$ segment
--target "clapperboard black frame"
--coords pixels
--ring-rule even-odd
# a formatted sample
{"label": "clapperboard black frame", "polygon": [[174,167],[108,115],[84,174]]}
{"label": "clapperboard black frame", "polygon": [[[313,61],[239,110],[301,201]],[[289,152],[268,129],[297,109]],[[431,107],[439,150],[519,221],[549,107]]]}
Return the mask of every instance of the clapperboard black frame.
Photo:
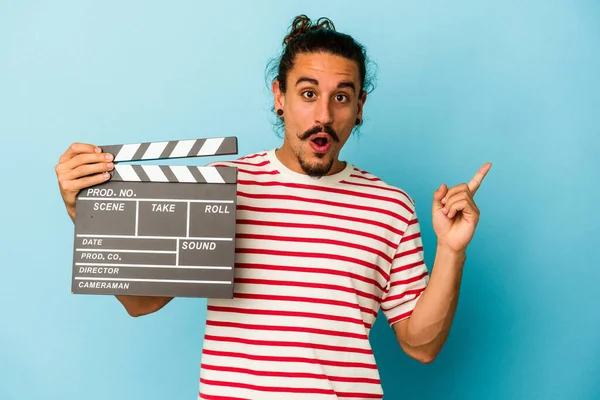
{"label": "clapperboard black frame", "polygon": [[220,137],[199,139],[100,146],[103,151],[114,156],[114,168],[108,181],[80,191],[77,197],[73,259],[72,294],[131,295],[215,298],[233,298],[237,172],[235,167],[121,164],[126,162],[238,154],[237,137]]}

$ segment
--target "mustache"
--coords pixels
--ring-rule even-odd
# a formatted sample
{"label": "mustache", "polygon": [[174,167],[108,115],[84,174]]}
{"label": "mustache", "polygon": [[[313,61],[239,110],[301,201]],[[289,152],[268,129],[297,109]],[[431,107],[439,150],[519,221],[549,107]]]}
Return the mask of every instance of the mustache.
{"label": "mustache", "polygon": [[324,132],[330,135],[334,141],[339,142],[339,138],[337,134],[333,128],[329,125],[328,124],[326,125],[319,125],[312,128],[304,132],[299,138],[301,140],[306,140],[311,136],[314,134],[321,133],[319,132]]}

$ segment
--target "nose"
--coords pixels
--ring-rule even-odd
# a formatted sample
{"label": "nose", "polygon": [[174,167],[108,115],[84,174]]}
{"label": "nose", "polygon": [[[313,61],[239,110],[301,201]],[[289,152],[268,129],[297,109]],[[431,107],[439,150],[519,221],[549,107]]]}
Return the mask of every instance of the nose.
{"label": "nose", "polygon": [[323,98],[318,101],[315,107],[315,121],[319,124],[324,125],[332,123],[333,113],[331,107],[331,102],[327,99]]}

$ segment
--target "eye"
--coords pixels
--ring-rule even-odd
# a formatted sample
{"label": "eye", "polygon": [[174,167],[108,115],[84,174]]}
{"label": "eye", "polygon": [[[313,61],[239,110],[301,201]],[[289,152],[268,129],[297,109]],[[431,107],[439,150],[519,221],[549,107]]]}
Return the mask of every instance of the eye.
{"label": "eye", "polygon": [[347,95],[343,94],[337,94],[335,97],[336,101],[341,102],[341,103],[345,102],[349,100],[349,97]]}
{"label": "eye", "polygon": [[302,93],[302,97],[303,96],[308,99],[314,99],[316,95],[315,94],[313,91],[307,90]]}

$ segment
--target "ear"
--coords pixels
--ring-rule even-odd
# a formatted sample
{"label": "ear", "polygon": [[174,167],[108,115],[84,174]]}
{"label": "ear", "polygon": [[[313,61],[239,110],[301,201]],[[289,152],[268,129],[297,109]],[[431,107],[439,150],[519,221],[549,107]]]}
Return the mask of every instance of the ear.
{"label": "ear", "polygon": [[272,83],[272,90],[274,98],[274,106],[275,110],[282,109],[284,108],[284,95],[281,91],[280,87],[279,82],[280,81],[276,80]]}
{"label": "ear", "polygon": [[367,98],[367,93],[366,91],[362,91],[362,95],[361,93],[359,100],[358,98],[358,104],[357,118],[360,118],[362,122],[363,118],[363,108]]}

